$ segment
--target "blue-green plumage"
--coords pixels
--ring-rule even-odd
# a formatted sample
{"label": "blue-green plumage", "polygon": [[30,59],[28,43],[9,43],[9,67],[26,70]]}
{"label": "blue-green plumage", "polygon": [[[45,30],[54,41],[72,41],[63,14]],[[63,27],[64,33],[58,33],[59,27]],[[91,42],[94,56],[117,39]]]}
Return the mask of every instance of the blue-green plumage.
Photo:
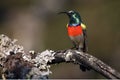
{"label": "blue-green plumage", "polygon": [[69,11],[68,13],[69,19],[69,25],[71,26],[80,25],[82,22],[81,18],[78,12],[73,11]]}

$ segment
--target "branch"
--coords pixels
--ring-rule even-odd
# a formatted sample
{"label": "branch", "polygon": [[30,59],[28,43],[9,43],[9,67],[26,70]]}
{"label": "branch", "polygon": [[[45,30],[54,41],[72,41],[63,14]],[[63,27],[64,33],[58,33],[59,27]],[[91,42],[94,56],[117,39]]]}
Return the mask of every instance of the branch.
{"label": "branch", "polygon": [[120,74],[115,70],[109,66],[104,63],[100,60],[93,56],[87,53],[80,52],[76,50],[70,50],[72,49],[65,50],[61,50],[57,51],[47,50],[40,53],[37,53],[33,51],[28,51],[30,52],[25,53],[23,47],[19,45],[15,44],[16,40],[12,40],[6,36],[4,35],[0,35],[0,65],[1,65],[3,69],[2,70],[2,77],[9,79],[23,79],[27,78],[34,79],[44,79],[48,78],[48,75],[52,73],[50,70],[50,65],[58,63],[67,62],[75,63],[76,64],[80,65],[80,69],[83,71],[92,70],[94,70],[102,75],[107,78],[112,79],[120,79]]}
{"label": "branch", "polygon": [[115,70],[100,60],[93,56],[87,53],[80,52],[76,50],[72,50],[71,49],[67,50],[63,51],[65,52],[61,51],[63,52],[59,51],[61,52],[56,52],[55,56],[55,60],[52,60],[54,61],[50,63],[56,63],[57,62],[58,63],[63,61],[64,63],[64,61],[67,62],[68,61],[73,62],[77,63],[76,62],[80,65],[87,66],[85,67],[89,69],[88,70],[92,69],[99,73],[105,77],[109,79],[120,79],[120,74]]}

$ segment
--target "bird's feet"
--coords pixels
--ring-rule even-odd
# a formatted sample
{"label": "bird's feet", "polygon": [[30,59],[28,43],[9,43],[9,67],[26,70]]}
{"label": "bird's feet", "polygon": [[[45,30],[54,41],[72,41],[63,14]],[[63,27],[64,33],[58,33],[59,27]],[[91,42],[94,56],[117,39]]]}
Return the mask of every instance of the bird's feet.
{"label": "bird's feet", "polygon": [[69,49],[78,50],[79,50],[79,48],[75,46]]}
{"label": "bird's feet", "polygon": [[81,48],[75,47],[71,47],[73,48],[69,48],[72,49],[77,50],[81,52],[83,52],[83,49]]}

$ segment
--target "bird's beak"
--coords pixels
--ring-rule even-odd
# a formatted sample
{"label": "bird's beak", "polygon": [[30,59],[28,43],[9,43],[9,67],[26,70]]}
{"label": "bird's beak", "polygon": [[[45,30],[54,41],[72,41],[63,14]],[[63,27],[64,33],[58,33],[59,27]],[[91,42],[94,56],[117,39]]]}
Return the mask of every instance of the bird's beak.
{"label": "bird's beak", "polygon": [[68,12],[63,11],[65,12],[60,12],[57,14],[67,14],[68,16]]}

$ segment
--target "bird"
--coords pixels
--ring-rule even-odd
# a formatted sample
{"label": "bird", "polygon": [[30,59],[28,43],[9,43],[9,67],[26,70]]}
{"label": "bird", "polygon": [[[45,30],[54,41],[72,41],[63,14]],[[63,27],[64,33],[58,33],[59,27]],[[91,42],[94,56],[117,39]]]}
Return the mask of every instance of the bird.
{"label": "bird", "polygon": [[68,18],[69,16],[69,21],[66,27],[67,27],[67,30],[69,38],[72,40],[74,47],[71,48],[74,49],[74,48],[78,50],[83,52],[87,52],[88,51],[87,42],[87,37],[86,26],[83,22],[79,13],[75,11],[71,10],[69,11],[58,12],[60,13],[58,14],[67,14]]}
{"label": "bird", "polygon": [[[69,22],[68,22],[66,27],[67,27],[68,36],[69,36],[73,43],[74,47],[72,48],[74,48],[85,53],[88,52],[87,41],[87,37],[86,26],[83,22],[79,13],[75,11],[71,10],[69,11],[59,12],[59,14],[67,14],[67,15],[69,18]],[[90,70],[92,68],[88,67],[90,66],[84,65],[82,62],[79,66],[82,71]]]}

